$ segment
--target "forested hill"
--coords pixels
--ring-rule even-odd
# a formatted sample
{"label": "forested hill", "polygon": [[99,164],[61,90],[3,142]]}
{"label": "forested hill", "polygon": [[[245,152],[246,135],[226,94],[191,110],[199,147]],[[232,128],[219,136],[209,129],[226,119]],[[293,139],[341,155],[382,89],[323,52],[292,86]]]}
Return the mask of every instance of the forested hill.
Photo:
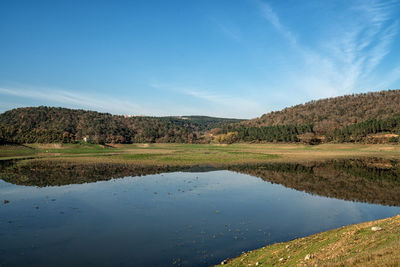
{"label": "forested hill", "polygon": [[362,142],[375,143],[400,141],[400,89],[370,93],[344,96],[313,101],[274,112],[265,114],[259,118],[247,121],[202,116],[154,117],[134,116],[130,117],[90,111],[48,107],[33,107],[13,109],[0,115],[0,143],[33,143],[78,142],[84,140],[95,143],[136,143],[153,142],[176,143],[207,143],[211,141],[222,143],[245,142],[303,142],[313,144],[324,142]]}
{"label": "forested hill", "polygon": [[220,142],[230,143],[239,141],[252,142],[304,142],[314,144],[325,142],[365,142],[370,143],[399,142],[400,128],[400,90],[390,90],[377,92],[343,96],[313,101],[284,109],[280,111],[265,114],[259,118],[238,123],[226,125],[219,129],[211,131],[216,135],[215,139]]}
{"label": "forested hill", "polygon": [[280,111],[268,113],[263,115],[259,118],[243,122],[244,125],[255,126],[296,125],[305,125],[312,124],[314,131],[318,134],[325,134],[343,126],[362,122],[368,119],[378,119],[376,120],[386,119],[400,113],[400,90],[385,91],[348,95],[333,98],[329,98],[310,102],[283,109]]}
{"label": "forested hill", "polygon": [[153,117],[133,116],[129,117],[91,111],[69,109],[65,108],[43,107],[35,107],[19,108],[8,111],[0,115],[0,143],[42,143],[63,142],[67,143],[85,140],[96,143],[129,143],[152,142],[174,142],[178,143],[195,142],[201,142],[201,132],[228,122],[231,123],[239,120],[207,117],[199,116],[177,117]]}

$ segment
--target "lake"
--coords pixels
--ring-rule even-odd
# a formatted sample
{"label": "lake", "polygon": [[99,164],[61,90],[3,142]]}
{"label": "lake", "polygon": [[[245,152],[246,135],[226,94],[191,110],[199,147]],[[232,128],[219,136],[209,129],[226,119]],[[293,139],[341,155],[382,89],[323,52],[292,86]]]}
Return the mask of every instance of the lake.
{"label": "lake", "polygon": [[[225,259],[272,243],[286,241],[346,225],[393,216],[400,213],[397,196],[397,172],[386,168],[378,172],[372,168],[360,173],[365,177],[373,173],[379,180],[372,181],[368,178],[361,187],[353,188],[348,184],[329,182],[329,187],[323,177],[337,171],[337,176],[343,177],[343,170],[354,179],[354,186],[359,183],[355,170],[361,169],[357,164],[344,168],[340,164],[329,168],[322,166],[275,165],[234,167],[224,170],[212,168],[179,171],[172,169],[165,173],[151,174],[144,176],[128,176],[113,180],[112,175],[94,182],[45,186],[29,185],[28,181],[34,174],[20,170],[24,168],[13,169],[14,174],[19,172],[18,183],[10,183],[10,172],[3,171],[13,165],[9,164],[2,169],[0,184],[0,264],[7,266],[86,266],[90,265],[103,266],[128,265],[141,266],[206,266],[219,263]],[[382,200],[378,194],[370,198],[371,183],[379,185],[376,191],[386,192]],[[126,173],[120,167],[117,178]],[[48,175],[53,183],[56,176],[52,173]],[[346,186],[350,190],[359,192],[344,193]],[[315,186],[316,180],[321,181],[322,186]],[[330,187],[329,192],[319,189]],[[45,174],[41,173],[44,180],[48,182]],[[80,172],[85,178],[90,174]],[[27,169],[36,170],[31,166]]]}

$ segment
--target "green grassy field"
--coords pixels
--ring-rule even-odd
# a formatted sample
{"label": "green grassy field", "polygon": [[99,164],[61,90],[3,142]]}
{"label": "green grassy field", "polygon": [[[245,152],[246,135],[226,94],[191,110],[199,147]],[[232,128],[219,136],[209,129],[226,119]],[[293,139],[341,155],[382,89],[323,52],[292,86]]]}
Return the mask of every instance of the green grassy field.
{"label": "green grassy field", "polygon": [[184,166],[193,165],[220,165],[246,163],[256,163],[277,161],[282,162],[301,162],[345,158],[373,157],[392,158],[400,158],[400,146],[392,145],[334,144],[328,144],[313,146],[298,144],[234,144],[230,145],[180,144],[138,144],[116,145],[78,144],[28,144],[23,146],[0,146],[0,160],[24,158],[51,159],[85,162],[120,162],[144,165],[180,165]]}

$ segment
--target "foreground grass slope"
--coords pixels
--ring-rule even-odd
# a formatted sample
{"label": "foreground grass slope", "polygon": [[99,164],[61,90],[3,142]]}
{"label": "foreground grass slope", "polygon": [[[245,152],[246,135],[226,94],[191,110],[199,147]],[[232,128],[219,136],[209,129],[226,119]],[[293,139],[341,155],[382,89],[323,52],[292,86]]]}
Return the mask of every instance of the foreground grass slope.
{"label": "foreground grass slope", "polygon": [[234,259],[230,259],[224,262],[227,266],[400,266],[400,215],[392,218],[352,225],[283,243],[279,243],[264,247],[260,249],[243,254],[239,257]]}

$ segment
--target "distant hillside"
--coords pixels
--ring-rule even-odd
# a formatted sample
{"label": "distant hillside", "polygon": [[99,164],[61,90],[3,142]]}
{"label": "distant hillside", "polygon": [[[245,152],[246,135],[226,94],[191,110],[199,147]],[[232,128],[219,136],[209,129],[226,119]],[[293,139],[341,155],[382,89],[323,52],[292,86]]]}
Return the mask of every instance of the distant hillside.
{"label": "distant hillside", "polygon": [[128,117],[90,111],[69,109],[65,108],[43,107],[31,107],[14,109],[6,112],[0,115],[0,143],[42,143],[65,142],[65,143],[76,142],[84,140],[96,143],[130,143],[153,142],[174,142],[178,143],[195,142],[202,141],[200,136],[203,131],[220,125],[226,122],[235,122],[240,120],[196,116],[180,117]]}
{"label": "distant hillside", "polygon": [[313,101],[263,115],[259,118],[247,121],[235,119],[216,118],[204,116],[154,117],[135,116],[129,117],[91,111],[49,107],[33,107],[13,109],[0,115],[0,143],[31,143],[78,142],[84,140],[95,143],[136,143],[153,142],[176,143],[206,143],[213,141],[220,143],[249,142],[302,142],[312,144],[317,144],[323,142],[357,142],[376,143],[399,142],[400,128],[400,90],[385,91],[344,96]]}
{"label": "distant hillside", "polygon": [[400,131],[400,90],[385,91],[343,96],[313,101],[263,115],[259,118],[221,127],[220,131],[213,130],[213,133],[221,133],[214,139],[223,143],[229,143],[241,141],[250,142],[304,142],[314,144],[322,142],[366,142],[370,143],[393,142],[398,142]]}
{"label": "distant hillside", "polygon": [[329,98],[310,102],[283,109],[280,111],[268,113],[263,115],[259,118],[243,122],[244,125],[258,126],[293,125],[297,125],[312,124],[314,131],[318,134],[323,134],[350,124],[357,123],[370,119],[386,119],[396,114],[400,114],[400,90],[385,91],[348,95],[333,98]]}

